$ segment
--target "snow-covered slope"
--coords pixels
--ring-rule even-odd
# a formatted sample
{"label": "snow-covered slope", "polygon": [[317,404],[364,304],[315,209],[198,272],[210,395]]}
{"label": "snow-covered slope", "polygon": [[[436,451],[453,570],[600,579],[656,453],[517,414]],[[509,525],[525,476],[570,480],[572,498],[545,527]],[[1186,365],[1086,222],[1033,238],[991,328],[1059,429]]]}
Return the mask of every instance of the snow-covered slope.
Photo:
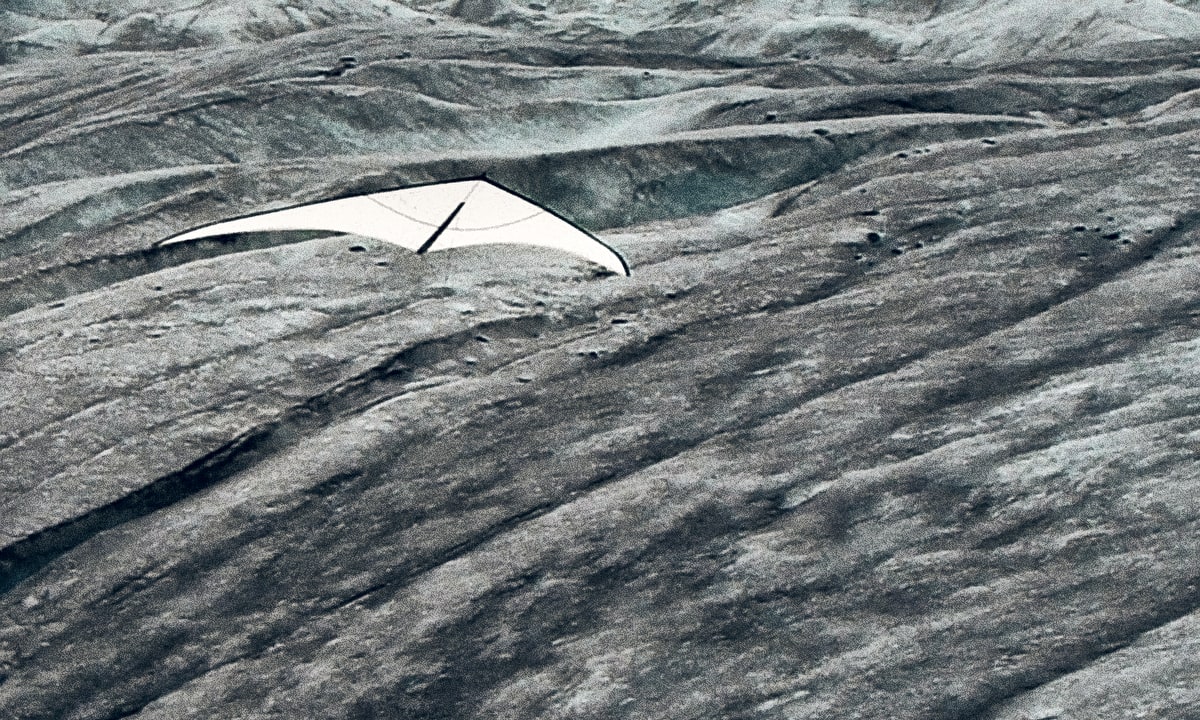
{"label": "snow-covered slope", "polygon": [[44,57],[64,53],[115,50],[167,50],[185,47],[266,40],[338,24],[412,22],[423,21],[423,15],[393,0],[295,0],[287,3],[274,0],[248,0],[244,2],[193,2],[189,0],[154,2],[147,0],[115,0],[108,2],[17,2],[0,13],[0,37],[6,38],[3,48],[9,60]]}
{"label": "snow-covered slope", "polygon": [[[1200,718],[1200,464],[1200,42],[1127,40],[1193,33],[1192,15],[1166,3],[1094,3],[1046,11],[1021,3],[673,3],[450,0],[405,6],[361,3],[53,3],[6,3],[7,37],[46,33],[6,47],[41,54],[0,66],[0,719],[659,720],[1051,720]],[[157,241],[194,226],[309,201],[485,172],[596,233],[630,260],[632,277],[612,277],[565,252],[491,245],[418,255],[366,237],[264,233],[156,247]]]}
{"label": "snow-covered slope", "polygon": [[788,3],[771,0],[690,0],[665,4],[643,0],[555,0],[521,3],[511,0],[303,0],[212,1],[208,2],[129,0],[93,3],[20,1],[0,11],[0,55],[8,61],[103,50],[153,50],[265,40],[334,25],[360,22],[381,30],[451,20],[502,28],[534,29],[542,36],[584,42],[600,39],[625,43],[634,52],[648,45],[674,45],[676,51],[721,57],[805,57],[848,54],[872,57],[923,57],[973,63],[1116,43],[1200,37],[1200,19],[1194,2],[1159,0],[1090,0],[1078,3],[1048,3],[1037,0],[908,0],[904,2],[797,0]]}
{"label": "snow-covered slope", "polygon": [[960,7],[940,13],[918,26],[902,52],[967,62],[981,62],[1014,56],[1047,54],[1051,52],[1118,43],[1181,38],[1200,38],[1200,14],[1165,0],[1090,0],[1084,2],[1051,3],[1034,0],[975,0],[953,4]]}

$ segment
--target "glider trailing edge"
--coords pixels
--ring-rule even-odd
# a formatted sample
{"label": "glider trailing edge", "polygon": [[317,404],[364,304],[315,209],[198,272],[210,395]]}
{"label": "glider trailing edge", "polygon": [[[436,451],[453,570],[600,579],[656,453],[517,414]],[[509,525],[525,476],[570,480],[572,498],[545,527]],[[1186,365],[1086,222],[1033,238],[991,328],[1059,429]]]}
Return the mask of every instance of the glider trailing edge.
{"label": "glider trailing edge", "polygon": [[198,227],[157,242],[157,247],[204,238],[253,232],[282,231],[324,231],[361,235],[407,248],[419,254],[459,247],[487,244],[520,244],[550,248],[580,256],[613,272],[628,276],[631,272],[623,256],[600,239],[555,212],[483,175],[476,177],[415,185],[313,202],[243,216]]}

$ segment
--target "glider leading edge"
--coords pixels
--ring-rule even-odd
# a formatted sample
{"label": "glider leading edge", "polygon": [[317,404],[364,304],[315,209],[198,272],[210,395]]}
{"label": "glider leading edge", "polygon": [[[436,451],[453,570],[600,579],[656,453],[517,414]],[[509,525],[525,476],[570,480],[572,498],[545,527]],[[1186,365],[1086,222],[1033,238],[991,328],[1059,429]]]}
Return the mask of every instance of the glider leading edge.
{"label": "glider leading edge", "polygon": [[483,244],[523,244],[551,248],[574,254],[628,277],[629,267],[621,255],[596,237],[552,211],[482,175],[471,178],[431,183],[317,202],[255,214],[202,226],[157,242],[160,246],[208,237],[251,232],[318,230],[362,235],[395,244],[420,253]]}

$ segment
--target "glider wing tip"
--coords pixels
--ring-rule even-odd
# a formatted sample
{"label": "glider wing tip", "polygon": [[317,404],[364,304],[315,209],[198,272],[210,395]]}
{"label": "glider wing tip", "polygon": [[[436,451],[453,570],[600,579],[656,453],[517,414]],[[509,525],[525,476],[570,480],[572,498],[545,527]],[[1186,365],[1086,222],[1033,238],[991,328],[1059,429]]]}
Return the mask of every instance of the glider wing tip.
{"label": "glider wing tip", "polygon": [[195,236],[193,231],[188,231],[183,233],[179,233],[159,240],[154,242],[152,246],[156,248],[181,243],[189,240],[196,239],[203,236]]}
{"label": "glider wing tip", "polygon": [[628,265],[624,261],[622,257],[619,265],[608,263],[602,264],[603,270],[597,272],[599,276],[604,277],[618,276],[627,277],[631,277],[631,272]]}
{"label": "glider wing tip", "polygon": [[624,256],[614,248],[593,235],[587,233],[594,241],[600,245],[616,260],[616,265],[620,267],[614,267],[614,263],[604,263],[606,267],[615,273],[623,275],[627,277],[631,276],[631,272],[630,267]]}

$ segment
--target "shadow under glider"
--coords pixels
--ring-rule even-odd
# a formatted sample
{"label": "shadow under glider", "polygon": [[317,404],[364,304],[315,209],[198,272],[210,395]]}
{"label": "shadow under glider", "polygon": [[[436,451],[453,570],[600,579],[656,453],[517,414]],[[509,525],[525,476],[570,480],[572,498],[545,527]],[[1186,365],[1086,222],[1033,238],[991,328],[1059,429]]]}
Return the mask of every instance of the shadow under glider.
{"label": "shadow under glider", "polygon": [[253,232],[318,230],[367,236],[404,247],[419,253],[483,244],[522,244],[556,249],[577,255],[627,277],[630,269],[622,256],[598,238],[544,206],[484,176],[429,183],[309,203],[208,224],[159,241],[156,247],[203,238]]}

